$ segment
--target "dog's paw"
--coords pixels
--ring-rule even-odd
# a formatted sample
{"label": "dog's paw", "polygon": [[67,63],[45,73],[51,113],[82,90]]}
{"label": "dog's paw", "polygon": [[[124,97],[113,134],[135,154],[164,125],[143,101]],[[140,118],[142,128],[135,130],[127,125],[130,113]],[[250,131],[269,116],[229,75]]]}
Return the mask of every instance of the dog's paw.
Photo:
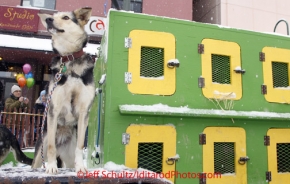
{"label": "dog's paw", "polygon": [[58,170],[57,165],[54,161],[53,163],[48,163],[46,167],[46,173],[51,174],[57,174]]}
{"label": "dog's paw", "polygon": [[83,172],[81,173],[86,173],[87,171],[88,170],[84,167],[83,163],[82,165],[80,164],[75,164],[75,169],[76,173]]}
{"label": "dog's paw", "polygon": [[81,173],[86,173],[87,171],[88,170],[84,167],[83,158],[83,151],[77,148],[76,147],[75,156],[75,169],[76,173],[83,172]]}

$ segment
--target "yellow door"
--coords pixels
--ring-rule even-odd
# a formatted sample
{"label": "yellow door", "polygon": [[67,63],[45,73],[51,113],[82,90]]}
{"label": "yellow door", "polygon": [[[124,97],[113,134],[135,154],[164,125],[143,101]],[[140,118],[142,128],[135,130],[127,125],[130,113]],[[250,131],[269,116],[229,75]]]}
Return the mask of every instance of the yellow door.
{"label": "yellow door", "polygon": [[267,148],[268,152],[268,169],[271,173],[271,178],[272,180],[268,183],[271,184],[284,184],[289,183],[290,179],[290,129],[269,129],[267,133],[267,134],[270,138],[270,144]]}
{"label": "yellow door", "polygon": [[[175,127],[168,125],[132,125],[127,128],[126,133],[130,135],[130,139],[125,149],[125,165],[130,168],[141,168],[160,173],[164,174],[168,172],[175,171],[175,162],[169,161],[168,162],[168,158],[173,158],[176,154],[176,132]],[[174,182],[174,177],[166,178]]]}
{"label": "yellow door", "polygon": [[169,60],[175,59],[175,39],[174,35],[170,33],[162,32],[139,30],[132,30],[129,35],[132,40],[132,45],[129,49],[128,58],[128,72],[132,74],[132,81],[128,84],[128,88],[131,93],[138,94],[166,95],[171,95],[175,93],[176,87],[176,71],[175,67],[168,67],[167,64]]}
{"label": "yellow door", "polygon": [[214,176],[216,177],[208,178],[206,181],[207,184],[247,184],[247,166],[246,162],[239,162],[240,158],[246,158],[246,136],[244,128],[228,127],[206,127],[203,133],[206,134],[206,143],[203,147],[203,173],[210,173],[211,177],[215,172]]}

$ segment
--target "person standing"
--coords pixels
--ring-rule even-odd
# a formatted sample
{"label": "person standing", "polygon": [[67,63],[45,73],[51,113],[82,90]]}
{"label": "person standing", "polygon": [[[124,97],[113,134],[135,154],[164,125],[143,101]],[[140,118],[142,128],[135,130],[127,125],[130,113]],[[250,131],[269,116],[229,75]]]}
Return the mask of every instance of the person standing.
{"label": "person standing", "polygon": [[[40,92],[40,96],[39,97],[36,101],[34,106],[35,112],[36,114],[41,113],[39,114],[43,114],[44,110],[45,110],[46,102],[46,91],[44,90]],[[44,117],[40,116],[36,116],[38,117],[35,117],[35,127],[34,131],[35,135],[34,138],[36,138],[37,129],[39,134],[42,126],[42,118]],[[38,124],[38,118],[40,118],[39,125]]]}
{"label": "person standing", "polygon": [[[11,93],[10,97],[6,99],[5,104],[5,108],[7,112],[13,112],[15,108],[19,113],[20,108],[24,109],[29,107],[28,102],[29,104],[29,99],[25,97],[22,96],[22,91],[20,87],[16,85],[13,85],[11,88]],[[18,141],[21,146],[22,135],[22,131],[21,120],[18,121],[20,122],[16,122],[15,127],[15,132],[20,132],[16,134],[19,134]],[[7,125],[11,125],[10,124],[12,120],[12,116],[11,115],[8,119],[9,115],[6,120]],[[13,129],[11,127],[7,127],[11,130]],[[18,125],[17,123],[19,123],[19,127]],[[18,126],[19,128],[19,130],[18,131]]]}
{"label": "person standing", "polygon": [[17,111],[21,108],[28,108],[29,99],[25,97],[22,96],[22,91],[20,87],[16,85],[13,85],[11,89],[11,93],[10,97],[6,99],[5,104],[6,111],[13,111],[15,107]]}

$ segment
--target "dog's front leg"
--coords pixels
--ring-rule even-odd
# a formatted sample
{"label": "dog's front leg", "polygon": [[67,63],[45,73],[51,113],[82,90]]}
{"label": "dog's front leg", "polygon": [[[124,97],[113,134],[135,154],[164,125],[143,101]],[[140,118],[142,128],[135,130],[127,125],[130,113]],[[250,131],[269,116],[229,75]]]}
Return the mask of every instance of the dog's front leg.
{"label": "dog's front leg", "polygon": [[80,111],[78,122],[78,131],[77,140],[77,144],[75,152],[75,168],[77,173],[80,172],[86,173],[87,170],[86,169],[84,166],[83,161],[83,151],[85,135],[86,129],[88,124],[88,120],[87,116],[88,112],[82,111],[81,113]]}
{"label": "dog's front leg", "polygon": [[52,174],[56,174],[58,171],[57,167],[56,154],[55,138],[56,134],[57,124],[57,116],[54,114],[54,116],[52,116],[53,113],[49,113],[47,119],[47,155],[48,161],[46,171],[46,173]]}

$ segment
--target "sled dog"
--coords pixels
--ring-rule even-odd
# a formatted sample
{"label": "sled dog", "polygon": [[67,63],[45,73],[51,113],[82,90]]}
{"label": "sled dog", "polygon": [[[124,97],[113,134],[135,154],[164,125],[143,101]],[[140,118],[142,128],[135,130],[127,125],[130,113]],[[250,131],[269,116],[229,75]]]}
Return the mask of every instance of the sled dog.
{"label": "sled dog", "polygon": [[[45,27],[52,37],[52,43],[53,51],[58,54],[51,62],[52,78],[49,83],[48,94],[51,95],[47,116],[46,129],[44,132],[43,140],[39,139],[36,145],[35,153],[35,157],[32,164],[32,168],[36,168],[41,167],[42,163],[41,147],[43,143],[43,155],[45,160],[47,160],[46,172],[50,174],[54,174],[58,172],[57,161],[58,157],[67,168],[75,168],[75,172],[87,172],[83,162],[83,151],[85,134],[88,123],[88,113],[93,101],[95,94],[95,86],[93,76],[94,60],[88,55],[82,51],[85,46],[88,38],[84,28],[90,18],[92,9],[87,7],[68,12],[59,12],[52,15],[44,14],[39,14],[42,23]],[[57,78],[58,74],[62,74],[62,78]],[[56,80],[59,80],[56,85]]]}
{"label": "sled dog", "polygon": [[21,163],[28,164],[26,165],[31,165],[33,159],[29,158],[24,154],[20,148],[18,141],[11,131],[3,125],[0,124],[0,165],[1,165],[11,150],[13,153],[15,160],[16,160]]}

